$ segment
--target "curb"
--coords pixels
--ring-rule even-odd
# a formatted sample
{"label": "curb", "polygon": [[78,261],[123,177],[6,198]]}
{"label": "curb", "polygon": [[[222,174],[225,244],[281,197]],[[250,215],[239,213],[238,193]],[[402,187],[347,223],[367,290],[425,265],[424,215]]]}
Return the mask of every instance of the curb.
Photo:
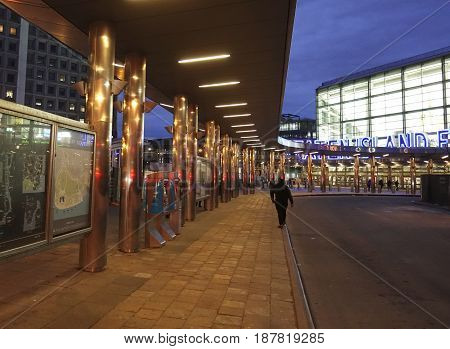
{"label": "curb", "polygon": [[449,212],[450,210],[450,206],[446,206],[437,204],[430,203],[422,201],[413,201],[412,203],[419,206],[423,206],[429,208],[438,210],[446,212]]}
{"label": "curb", "polygon": [[281,230],[284,244],[287,261],[293,293],[295,314],[296,312],[297,327],[300,328],[315,329],[314,323],[303,284],[301,275],[291,242],[289,231],[286,224]]}
{"label": "curb", "polygon": [[420,195],[406,194],[393,194],[373,193],[375,194],[369,193],[338,193],[334,194],[324,193],[312,193],[296,195],[293,192],[292,196],[295,197],[319,197],[324,196],[328,197],[339,196],[357,196],[378,197],[421,197]]}

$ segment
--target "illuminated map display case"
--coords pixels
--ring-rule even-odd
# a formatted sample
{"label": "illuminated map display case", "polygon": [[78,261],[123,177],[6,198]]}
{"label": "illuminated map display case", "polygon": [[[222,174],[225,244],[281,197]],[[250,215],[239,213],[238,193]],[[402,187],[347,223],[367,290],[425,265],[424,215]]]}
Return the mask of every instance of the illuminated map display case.
{"label": "illuminated map display case", "polygon": [[88,232],[91,227],[91,206],[95,134],[89,130],[88,126],[82,123],[9,102],[0,100],[0,257],[43,245],[49,244],[55,240]]}

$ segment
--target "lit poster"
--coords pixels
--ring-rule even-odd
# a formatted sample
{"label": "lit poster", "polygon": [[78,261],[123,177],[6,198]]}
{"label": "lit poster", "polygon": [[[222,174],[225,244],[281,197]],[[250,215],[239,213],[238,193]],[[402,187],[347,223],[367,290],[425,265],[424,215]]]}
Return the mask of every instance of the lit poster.
{"label": "lit poster", "polygon": [[19,117],[4,114],[0,114],[0,252],[20,247],[45,240],[45,225],[46,185],[50,152],[50,144],[51,126],[46,124]]}
{"label": "lit poster", "polygon": [[54,172],[53,225],[53,235],[55,236],[74,231],[90,227],[91,223],[90,216],[92,176],[94,144],[94,136],[90,134],[60,127],[58,128]]}

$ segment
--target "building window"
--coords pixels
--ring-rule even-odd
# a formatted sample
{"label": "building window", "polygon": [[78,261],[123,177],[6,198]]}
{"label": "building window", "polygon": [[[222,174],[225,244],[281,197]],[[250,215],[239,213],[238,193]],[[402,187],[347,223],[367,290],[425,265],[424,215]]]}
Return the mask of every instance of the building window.
{"label": "building window", "polygon": [[66,101],[59,101],[58,104],[58,110],[62,111],[66,111],[66,105],[67,105]]}
{"label": "building window", "polygon": [[16,52],[17,50],[17,43],[15,42],[9,42],[8,46],[8,50],[11,52]]}
{"label": "building window", "polygon": [[40,107],[42,106],[42,99],[38,98],[36,98],[35,101],[35,106]]}
{"label": "building window", "polygon": [[47,109],[54,109],[54,101],[52,100],[47,100]]}
{"label": "building window", "polygon": [[60,97],[66,97],[67,89],[64,87],[60,87],[58,93]]}
{"label": "building window", "polygon": [[34,64],[35,60],[35,54],[30,52],[28,52],[27,55],[27,64]]}
{"label": "building window", "polygon": [[54,54],[58,54],[58,46],[56,45],[51,44],[50,47],[50,53]]}
{"label": "building window", "polygon": [[49,71],[48,74],[48,80],[51,81],[56,81],[56,72],[52,71]]}
{"label": "building window", "polygon": [[80,107],[80,112],[84,113],[85,111],[85,107],[86,106],[82,105]]}
{"label": "building window", "polygon": [[34,39],[29,39],[28,44],[28,49],[30,49],[35,50],[36,44],[36,40]]}
{"label": "building window", "polygon": [[59,80],[58,78],[59,82],[65,82],[66,80],[66,75],[64,74],[59,74]]}
{"label": "building window", "polygon": [[14,27],[10,27],[9,32],[10,36],[17,36],[17,28]]}
{"label": "building window", "polygon": [[7,73],[7,75],[6,82],[9,83],[14,83],[15,81],[15,74],[13,73]]}
{"label": "building window", "polygon": [[55,86],[51,85],[50,84],[47,88],[47,93],[50,95],[55,95]]}
{"label": "building window", "polygon": [[69,110],[71,111],[75,111],[75,103],[69,103]]}
{"label": "building window", "polygon": [[47,48],[46,50],[46,43],[44,42],[38,42],[38,50],[44,52],[46,52]]}
{"label": "building window", "polygon": [[71,64],[71,71],[76,72],[78,71],[78,64],[73,62]]}
{"label": "building window", "polygon": [[29,28],[29,33],[30,35],[34,35],[35,37],[36,33],[36,27],[34,25],[30,25]]}
{"label": "building window", "polygon": [[86,65],[82,65],[81,70],[82,73],[87,73],[88,69],[88,66]]}
{"label": "building window", "polygon": [[36,86],[36,93],[40,93],[42,94],[44,90],[44,85],[42,84],[37,83]]}
{"label": "building window", "polygon": [[14,91],[11,89],[7,89],[6,92],[6,98],[10,99],[14,99]]}
{"label": "building window", "polygon": [[70,89],[69,95],[71,98],[75,98],[76,96],[76,91],[74,89]]}
{"label": "building window", "polygon": [[71,84],[75,84],[77,82],[77,78],[75,76],[71,76],[70,78],[70,82]]}
{"label": "building window", "polygon": [[7,59],[7,67],[10,68],[16,68],[17,60],[15,58],[9,57]]}
{"label": "building window", "polygon": [[67,70],[67,61],[63,60],[61,60],[60,63],[60,68],[66,70]]}
{"label": "building window", "polygon": [[10,20],[14,22],[18,23],[20,22],[20,18],[16,13],[11,11],[10,14]]}
{"label": "building window", "polygon": [[33,96],[31,95],[25,95],[25,105],[28,106],[32,106],[32,102]]}
{"label": "building window", "polygon": [[38,69],[36,73],[36,78],[39,79],[43,79],[44,77],[44,73],[46,73],[42,70],[40,70]]}
{"label": "building window", "polygon": [[0,33],[3,33],[4,31],[4,25],[2,24],[0,24]]}
{"label": "building window", "polygon": [[63,47],[61,47],[61,55],[68,57],[66,56],[68,56],[68,52],[67,48]]}
{"label": "building window", "polygon": [[55,58],[49,58],[49,67],[56,67],[57,63],[57,59]]}
{"label": "building window", "polygon": [[29,93],[33,93],[34,84],[33,81],[29,80],[27,80],[26,83],[25,91]]}
{"label": "building window", "polygon": [[36,64],[38,65],[45,66],[46,64],[46,57],[41,55],[38,55],[37,57]]}

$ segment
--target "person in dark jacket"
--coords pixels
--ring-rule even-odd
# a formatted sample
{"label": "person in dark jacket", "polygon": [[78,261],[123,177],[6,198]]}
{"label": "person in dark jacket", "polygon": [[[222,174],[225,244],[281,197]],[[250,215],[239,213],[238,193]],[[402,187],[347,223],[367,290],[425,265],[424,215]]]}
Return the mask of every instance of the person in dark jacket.
{"label": "person in dark jacket", "polygon": [[277,184],[271,187],[270,194],[272,202],[275,204],[278,216],[279,224],[279,228],[283,227],[286,222],[286,212],[288,205],[288,200],[291,204],[291,207],[293,207],[293,198],[290,190],[285,184],[284,180],[280,179]]}

